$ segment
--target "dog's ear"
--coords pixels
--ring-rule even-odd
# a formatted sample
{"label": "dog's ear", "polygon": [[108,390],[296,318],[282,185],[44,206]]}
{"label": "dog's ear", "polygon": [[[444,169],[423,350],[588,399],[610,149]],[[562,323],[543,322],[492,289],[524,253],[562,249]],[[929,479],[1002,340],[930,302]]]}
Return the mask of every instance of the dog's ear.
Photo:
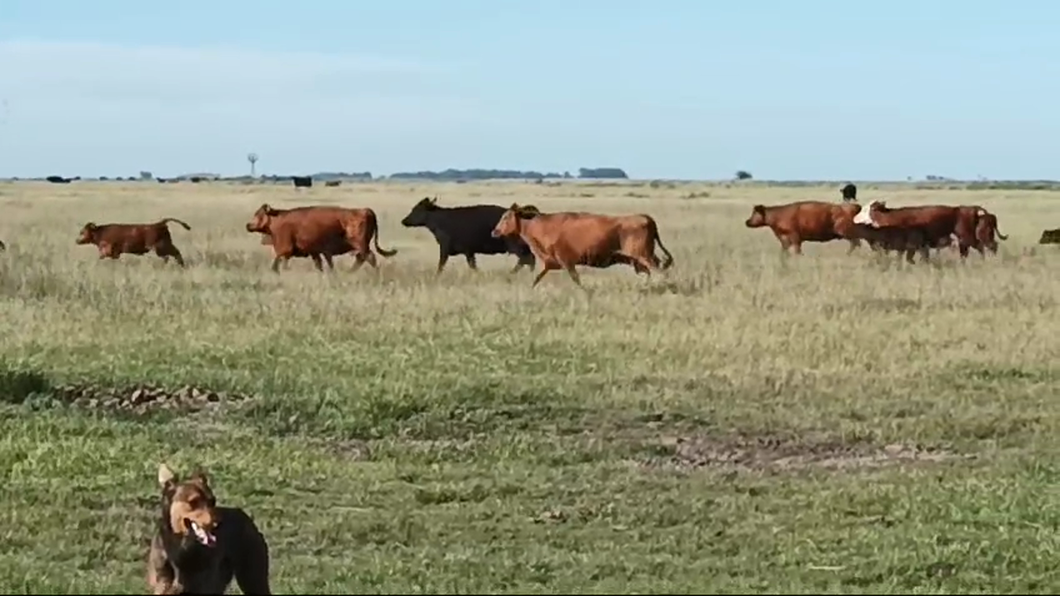
{"label": "dog's ear", "polygon": [[173,486],[177,481],[177,477],[174,471],[165,463],[161,463],[158,472],[158,482],[160,487],[164,490]]}
{"label": "dog's ear", "polygon": [[200,468],[196,468],[194,472],[189,476],[188,480],[193,483],[197,484],[204,488],[209,488],[209,478],[206,472]]}

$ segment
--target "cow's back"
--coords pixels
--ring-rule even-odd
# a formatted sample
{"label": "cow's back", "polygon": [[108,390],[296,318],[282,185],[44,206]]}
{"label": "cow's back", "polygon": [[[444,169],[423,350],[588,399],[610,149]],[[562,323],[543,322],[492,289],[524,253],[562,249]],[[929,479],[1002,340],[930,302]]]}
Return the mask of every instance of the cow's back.
{"label": "cow's back", "polygon": [[470,252],[482,254],[499,254],[509,252],[514,244],[517,253],[524,243],[517,239],[493,238],[492,231],[505,212],[506,208],[495,205],[472,205],[465,206],[437,208],[430,213],[427,226],[440,244],[444,242],[448,247],[451,254]]}

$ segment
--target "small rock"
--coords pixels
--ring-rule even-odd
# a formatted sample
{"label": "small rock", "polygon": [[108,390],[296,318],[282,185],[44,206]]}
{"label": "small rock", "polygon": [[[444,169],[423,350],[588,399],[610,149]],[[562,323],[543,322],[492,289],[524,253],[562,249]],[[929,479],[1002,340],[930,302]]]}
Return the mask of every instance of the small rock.
{"label": "small rock", "polygon": [[141,404],[147,401],[148,396],[147,392],[143,389],[137,387],[132,393],[129,400],[132,404],[137,405]]}

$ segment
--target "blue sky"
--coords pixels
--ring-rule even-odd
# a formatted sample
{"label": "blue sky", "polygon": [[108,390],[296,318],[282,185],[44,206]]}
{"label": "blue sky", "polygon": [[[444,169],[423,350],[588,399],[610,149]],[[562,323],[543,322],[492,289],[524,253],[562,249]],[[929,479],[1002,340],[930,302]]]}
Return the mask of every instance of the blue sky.
{"label": "blue sky", "polygon": [[902,179],[933,174],[964,178],[1060,178],[1060,35],[1060,3],[1040,1],[894,0],[889,2],[656,0],[552,0],[224,1],[1,0],[0,22],[0,176],[81,175],[134,175],[141,169],[165,176],[197,171],[237,174],[247,172],[246,153],[260,154],[259,172],[287,174],[333,170],[374,172],[475,167],[575,171],[578,167],[619,166],[636,178],[721,179],[742,168],[763,179]]}

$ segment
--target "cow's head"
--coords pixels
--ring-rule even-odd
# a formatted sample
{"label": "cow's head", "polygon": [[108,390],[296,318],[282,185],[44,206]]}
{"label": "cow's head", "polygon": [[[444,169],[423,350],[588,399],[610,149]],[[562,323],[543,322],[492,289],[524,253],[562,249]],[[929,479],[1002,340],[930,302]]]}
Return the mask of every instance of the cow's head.
{"label": "cow's head", "polygon": [[246,224],[246,230],[249,232],[256,232],[266,234],[272,233],[270,227],[272,217],[278,212],[268,204],[264,203],[256,211],[251,221]]}
{"label": "cow's head", "polygon": [[433,199],[425,197],[415,204],[406,217],[401,220],[401,224],[406,227],[412,227],[425,226],[430,213],[437,209],[437,196]]}
{"label": "cow's head", "polygon": [[874,200],[864,207],[860,209],[853,219],[853,223],[861,225],[865,225],[875,227],[879,227],[874,214],[881,212],[886,211],[886,207],[884,202]]}
{"label": "cow's head", "polygon": [[541,213],[534,205],[520,206],[514,202],[509,209],[503,214],[494,228],[491,234],[494,238],[518,235],[521,229],[521,224],[522,220],[532,219]]}
{"label": "cow's head", "polygon": [[753,206],[751,215],[749,217],[745,222],[746,227],[753,228],[761,227],[767,225],[766,218],[766,209],[764,205],[758,204]]}
{"label": "cow's head", "polygon": [[83,227],[75,243],[80,245],[85,244],[91,244],[95,242],[96,238],[96,233],[98,226],[93,222],[88,222]]}

